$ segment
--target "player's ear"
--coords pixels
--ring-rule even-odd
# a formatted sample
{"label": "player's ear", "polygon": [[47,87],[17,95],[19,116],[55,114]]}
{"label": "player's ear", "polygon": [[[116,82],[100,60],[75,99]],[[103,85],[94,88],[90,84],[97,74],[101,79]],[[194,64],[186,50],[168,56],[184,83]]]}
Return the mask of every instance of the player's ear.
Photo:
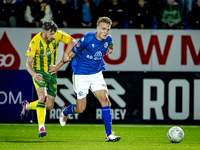
{"label": "player's ear", "polygon": [[45,30],[42,30],[42,33],[45,34]]}

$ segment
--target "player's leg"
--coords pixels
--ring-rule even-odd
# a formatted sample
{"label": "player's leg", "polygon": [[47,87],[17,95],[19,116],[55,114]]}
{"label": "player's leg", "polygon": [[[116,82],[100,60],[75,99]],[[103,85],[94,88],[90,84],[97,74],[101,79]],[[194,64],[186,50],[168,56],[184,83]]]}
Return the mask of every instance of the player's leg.
{"label": "player's leg", "polygon": [[86,105],[86,97],[85,97],[81,99],[77,99],[76,102],[76,104],[72,104],[67,107],[66,108],[63,112],[64,114],[65,115],[77,113],[83,113],[84,109],[85,111]]}
{"label": "player's leg", "polygon": [[[21,119],[26,119],[27,115],[30,109],[31,110],[36,110],[37,104],[38,104],[38,100],[35,101],[30,103],[26,100],[25,99],[22,103],[22,110],[20,115],[21,117]],[[35,81],[34,77],[32,77],[33,83],[35,87],[35,89],[39,88],[40,86],[39,82]]]}
{"label": "player's leg", "polygon": [[112,116],[110,110],[108,95],[108,94],[107,90],[98,90],[93,92],[96,97],[99,101],[102,107],[102,118],[104,123],[106,134],[106,142],[115,142],[120,140],[121,138],[118,136],[113,135],[112,132]]}
{"label": "player's leg", "polygon": [[56,95],[57,93],[57,77],[54,73],[54,75],[50,76],[50,80],[48,80],[47,89],[47,96],[46,109],[49,110],[53,109]]}
{"label": "player's leg", "polygon": [[76,104],[72,104],[67,107],[65,107],[62,109],[61,116],[59,120],[61,126],[65,126],[66,124],[68,114],[70,114],[83,113],[84,109],[85,111],[86,105],[86,97],[85,97],[81,99],[77,99],[76,102]]}
{"label": "player's leg", "polygon": [[22,103],[22,110],[20,115],[21,117],[21,119],[26,119],[26,118],[28,114],[29,110],[36,110],[36,107],[38,103],[38,100],[35,101],[30,103],[26,100],[22,101],[21,105]]}
{"label": "player's leg", "polygon": [[[50,110],[53,109],[55,100],[55,97],[51,96],[52,95],[47,94],[46,108],[46,110]],[[47,91],[47,93],[48,93],[48,92]]]}
{"label": "player's leg", "polygon": [[77,113],[83,113],[83,112],[86,108],[86,97],[85,97],[81,99],[77,99],[76,101],[76,105],[74,107],[74,112]]}
{"label": "player's leg", "polygon": [[36,110],[37,104],[38,104],[38,100],[35,101],[30,103],[29,102],[26,106],[26,109],[29,110]]}
{"label": "player's leg", "polygon": [[108,94],[108,90],[104,79],[101,71],[100,73],[96,74],[95,80],[94,84],[91,85],[91,89],[94,94],[100,103],[102,107],[102,117],[104,124],[107,137],[106,138],[106,142],[112,142],[119,141],[121,138],[118,136],[114,136],[112,133],[112,116],[110,110]]}
{"label": "player's leg", "polygon": [[37,115],[39,127],[39,135],[37,136],[41,137],[46,136],[47,132],[46,134],[44,123],[45,125],[46,109],[49,110],[53,108],[55,99],[57,92],[57,78],[56,74],[52,75],[52,76],[48,74],[44,74],[43,76],[44,80],[43,81],[43,85],[40,86],[46,86],[41,88],[37,88],[37,92],[39,100],[36,108]]}
{"label": "player's leg", "polygon": [[98,90],[93,92],[96,97],[100,103],[102,107],[101,110],[102,108],[102,118],[105,126],[106,134],[108,137],[111,133],[112,135],[112,116],[110,112],[110,109],[108,95],[107,90]]}
{"label": "player's leg", "polygon": [[[47,97],[46,108],[47,110],[51,110],[53,108],[56,95],[57,91],[57,80],[56,82],[57,77],[55,75],[50,77],[51,79],[47,85],[47,90],[48,88],[47,92],[48,96]],[[38,104],[38,100],[35,101],[30,103],[26,100],[25,99],[22,103],[22,105],[21,118],[24,119],[26,118],[29,111],[30,110],[36,110],[37,104]],[[36,89],[40,87],[41,86],[37,81],[36,82],[34,78],[31,79],[33,79],[33,83]]]}
{"label": "player's leg", "polygon": [[76,98],[76,104],[72,104],[67,107],[65,107],[62,109],[61,116],[59,120],[61,126],[65,126],[66,124],[68,114],[82,113],[85,110],[86,106],[86,95],[88,94],[88,90],[90,85],[90,83],[84,75],[74,75],[74,73],[72,77],[73,81],[73,85]]}
{"label": "player's leg", "polygon": [[111,133],[112,135],[112,115],[111,117],[109,102],[107,90],[97,90],[99,91],[95,91],[93,92],[96,97],[99,101],[102,107],[101,110],[102,108],[102,118],[105,126],[106,134],[108,137]]}
{"label": "player's leg", "polygon": [[45,128],[44,124],[45,125],[46,109],[47,93],[46,89],[45,87],[41,87],[36,89],[39,101],[38,99],[38,103],[36,107],[36,111],[37,117],[39,128],[39,132],[38,137],[42,137],[47,135],[46,130],[45,132]]}

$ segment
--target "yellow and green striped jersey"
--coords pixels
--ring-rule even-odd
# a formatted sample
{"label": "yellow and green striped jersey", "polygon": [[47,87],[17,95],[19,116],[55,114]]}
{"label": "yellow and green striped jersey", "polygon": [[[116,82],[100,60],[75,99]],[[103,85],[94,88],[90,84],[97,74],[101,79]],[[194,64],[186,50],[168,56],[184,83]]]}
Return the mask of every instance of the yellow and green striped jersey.
{"label": "yellow and green striped jersey", "polygon": [[48,73],[49,69],[49,65],[56,65],[57,53],[58,46],[60,41],[66,44],[68,44],[71,40],[71,36],[64,32],[65,31],[57,30],[51,43],[47,44],[48,43],[44,42],[41,36],[42,31],[34,36],[30,43],[29,42],[29,47],[26,54],[26,58],[27,56],[31,56],[34,58],[32,64],[33,69],[36,70],[40,70],[45,72]]}

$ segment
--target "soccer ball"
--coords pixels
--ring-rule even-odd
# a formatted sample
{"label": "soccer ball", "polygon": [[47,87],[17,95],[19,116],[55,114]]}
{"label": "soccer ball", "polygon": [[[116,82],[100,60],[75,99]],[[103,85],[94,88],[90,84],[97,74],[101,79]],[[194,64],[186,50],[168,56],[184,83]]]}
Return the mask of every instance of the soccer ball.
{"label": "soccer ball", "polygon": [[182,141],[184,137],[184,132],[181,128],[177,126],[172,126],[174,127],[171,127],[168,131],[167,135],[170,142],[174,143],[178,143]]}

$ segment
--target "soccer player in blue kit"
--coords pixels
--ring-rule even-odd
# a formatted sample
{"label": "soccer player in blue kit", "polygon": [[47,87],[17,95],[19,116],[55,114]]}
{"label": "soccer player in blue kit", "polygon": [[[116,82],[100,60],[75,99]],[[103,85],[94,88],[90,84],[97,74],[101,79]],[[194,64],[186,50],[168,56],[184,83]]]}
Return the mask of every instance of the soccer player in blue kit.
{"label": "soccer player in blue kit", "polygon": [[97,31],[90,32],[83,36],[76,44],[73,48],[71,52],[63,57],[63,62],[68,62],[73,58],[72,62],[73,78],[73,86],[76,98],[76,104],[72,104],[67,107],[63,108],[60,119],[59,119],[61,126],[65,126],[66,124],[68,114],[83,113],[86,107],[86,98],[89,88],[99,101],[102,107],[102,118],[104,123],[106,134],[106,142],[114,142],[118,141],[122,138],[113,134],[112,133],[112,116],[110,112],[109,100],[108,95],[108,90],[102,73],[105,69],[105,65],[102,57],[106,54],[111,54],[113,50],[113,45],[112,36],[109,34],[112,23],[109,17],[100,17],[97,22]]}

